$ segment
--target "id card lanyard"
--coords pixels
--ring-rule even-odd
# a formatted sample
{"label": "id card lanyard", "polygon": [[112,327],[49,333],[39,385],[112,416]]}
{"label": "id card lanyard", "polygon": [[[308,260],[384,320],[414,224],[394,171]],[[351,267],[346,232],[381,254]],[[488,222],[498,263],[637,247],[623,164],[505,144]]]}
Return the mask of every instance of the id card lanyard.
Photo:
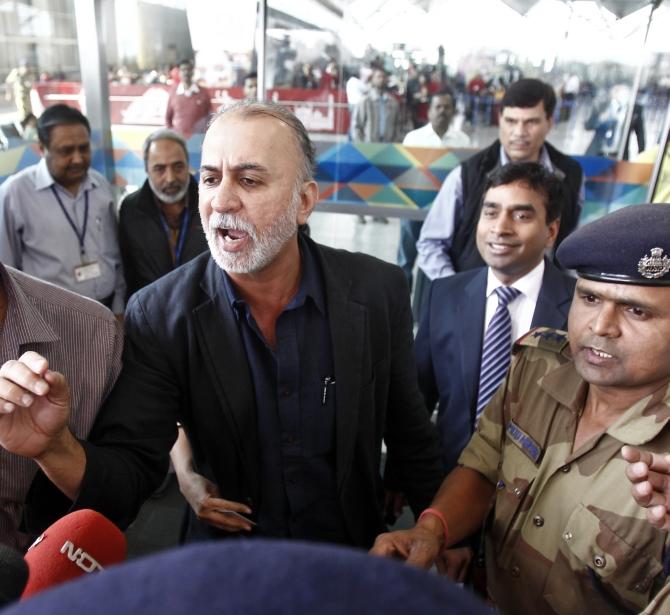
{"label": "id card lanyard", "polygon": [[[184,211],[176,247],[175,248],[175,267],[178,267],[181,263],[181,257],[185,243],[190,216],[190,211],[187,206]],[[170,229],[164,216],[161,211],[160,220],[169,242],[170,236]]]}
{"label": "id card lanyard", "polygon": [[55,187],[52,184],[51,189],[63,213],[74,232],[79,242],[81,263],[85,264],[85,249],[84,242],[87,229],[88,216],[89,212],[89,197],[88,190],[85,190],[84,194],[85,200],[83,225],[80,232],[77,226],[67,211]]}

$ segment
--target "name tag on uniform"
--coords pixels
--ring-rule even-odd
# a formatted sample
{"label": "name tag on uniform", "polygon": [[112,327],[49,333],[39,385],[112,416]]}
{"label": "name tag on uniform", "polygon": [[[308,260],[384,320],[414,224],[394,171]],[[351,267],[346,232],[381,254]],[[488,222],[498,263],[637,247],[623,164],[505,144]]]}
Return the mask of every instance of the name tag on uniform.
{"label": "name tag on uniform", "polygon": [[541,455],[542,451],[541,447],[527,434],[516,425],[514,421],[510,421],[507,426],[507,435],[521,450],[528,457],[536,464]]}
{"label": "name tag on uniform", "polygon": [[100,266],[98,262],[93,262],[91,263],[85,263],[81,265],[74,268],[74,277],[77,282],[83,282],[101,277],[101,270]]}

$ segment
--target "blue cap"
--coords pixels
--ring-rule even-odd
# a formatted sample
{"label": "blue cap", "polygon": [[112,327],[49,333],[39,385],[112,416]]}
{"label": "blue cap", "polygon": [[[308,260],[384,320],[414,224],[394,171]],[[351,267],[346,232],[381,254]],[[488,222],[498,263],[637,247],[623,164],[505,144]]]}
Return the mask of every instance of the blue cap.
{"label": "blue cap", "polygon": [[3,610],[3,615],[69,615],[73,613],[94,612],[100,615],[117,615],[121,613],[142,613],[148,615],[192,615],[196,613],[214,613],[224,615],[290,615],[308,613],[327,615],[382,613],[386,615],[406,615],[411,612],[426,615],[488,615],[491,610],[465,590],[443,578],[398,562],[369,555],[364,552],[335,546],[284,541],[228,539],[195,544],[108,568],[46,591]]}
{"label": "blue cap", "polygon": [[564,268],[576,270],[580,277],[596,281],[649,286],[670,286],[670,204],[642,204],[629,206],[607,215],[576,230],[563,241],[556,252],[557,259]]}

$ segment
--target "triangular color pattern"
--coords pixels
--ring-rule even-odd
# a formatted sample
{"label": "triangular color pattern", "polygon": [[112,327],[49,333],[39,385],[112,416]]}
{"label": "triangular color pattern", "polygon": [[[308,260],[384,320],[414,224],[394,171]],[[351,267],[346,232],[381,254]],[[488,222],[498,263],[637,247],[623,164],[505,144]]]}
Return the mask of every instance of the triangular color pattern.
{"label": "triangular color pattern", "polygon": [[394,186],[390,185],[385,187],[367,200],[371,203],[374,203],[392,205],[414,205],[412,201]]}

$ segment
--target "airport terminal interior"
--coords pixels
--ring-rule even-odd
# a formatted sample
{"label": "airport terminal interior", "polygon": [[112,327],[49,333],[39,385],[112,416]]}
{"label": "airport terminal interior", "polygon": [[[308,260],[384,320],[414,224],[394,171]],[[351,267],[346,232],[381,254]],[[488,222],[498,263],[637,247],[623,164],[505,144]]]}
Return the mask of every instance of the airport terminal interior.
{"label": "airport terminal interior", "polygon": [[[193,85],[209,97],[209,113],[250,96],[286,105],[303,122],[316,148],[316,176],[321,196],[308,224],[311,239],[329,246],[369,254],[391,263],[398,263],[402,221],[423,221],[449,171],[498,138],[500,105],[508,86],[523,78],[539,79],[552,86],[557,100],[547,141],[580,164],[585,177],[580,226],[635,203],[670,202],[670,2],[665,0],[181,0],[0,0],[0,145],[0,183],[41,159],[33,121],[52,105],[63,103],[81,109],[91,123],[92,166],[111,182],[116,204],[142,186],[146,177],[142,149],[146,136],[165,125],[171,94],[184,78],[180,66],[191,64]],[[127,533],[131,558],[178,544],[184,504],[173,475],[149,501]],[[393,98],[397,116],[392,137],[371,140],[357,124],[358,105],[369,93],[379,72],[385,76],[384,95]],[[458,145],[406,145],[406,135],[430,123],[432,98],[447,92],[454,104],[447,129],[464,137]],[[198,176],[204,124],[183,130],[191,172]],[[407,509],[396,527],[412,526]],[[417,263],[409,263],[416,284]]]}

